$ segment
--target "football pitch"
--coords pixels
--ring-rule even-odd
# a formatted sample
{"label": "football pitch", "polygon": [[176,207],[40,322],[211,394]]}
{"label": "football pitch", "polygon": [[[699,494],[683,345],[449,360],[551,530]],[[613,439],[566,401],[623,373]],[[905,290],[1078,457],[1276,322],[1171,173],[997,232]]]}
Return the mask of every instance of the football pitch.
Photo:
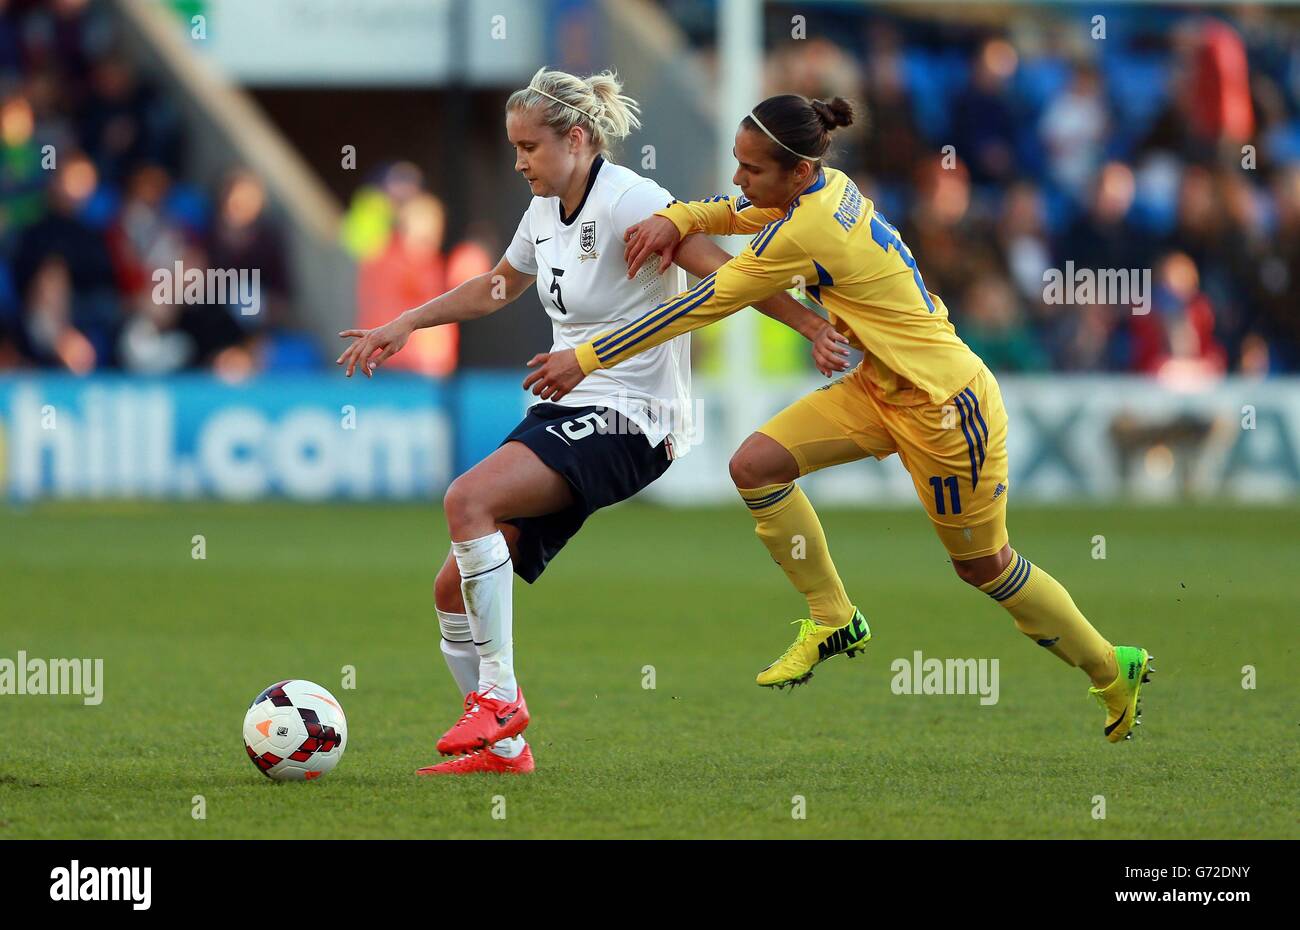
{"label": "football pitch", "polygon": [[[744,507],[674,512],[634,503],[597,514],[534,586],[515,583],[516,666],[530,706],[537,773],[521,777],[416,778],[414,770],[434,759],[433,740],[459,716],[459,699],[440,653],[430,587],[448,538],[433,506],[71,503],[0,509],[0,658],[103,658],[102,704],[87,706],[79,696],[0,694],[0,838],[516,837],[1207,838],[1300,837],[1297,810],[1299,508],[1011,508],[1012,544],[1068,587],[1083,611],[1111,641],[1148,647],[1158,670],[1143,694],[1144,720],[1130,743],[1108,744],[1085,677],[1024,638],[1001,607],[959,581],[919,510],[822,512],[839,569],[874,631],[865,657],[827,661],[807,686],[783,693],[756,688],[752,677],[788,645],[805,607],[758,542]],[[341,699],[351,732],[339,769],[314,783],[271,783],[248,762],[239,730],[248,702],[268,684],[291,676],[319,681]],[[892,663],[922,657],[998,659],[997,703],[982,704],[978,694],[895,694]],[[1105,536],[1106,559],[1094,558],[1094,536]],[[342,686],[345,666],[355,670],[355,688]]]}

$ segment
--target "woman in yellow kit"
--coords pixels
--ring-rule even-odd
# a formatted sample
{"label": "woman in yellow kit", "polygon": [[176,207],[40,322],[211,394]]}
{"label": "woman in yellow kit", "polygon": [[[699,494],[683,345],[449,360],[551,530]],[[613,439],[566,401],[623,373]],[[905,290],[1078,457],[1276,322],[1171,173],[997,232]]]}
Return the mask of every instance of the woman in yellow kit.
{"label": "woman in yellow kit", "polygon": [[[524,386],[547,400],[563,396],[586,376],[798,284],[825,309],[834,328],[865,356],[854,372],[794,402],[749,437],[731,459],[731,476],[757,522],[756,533],[810,606],[794,644],[756,678],[760,685],[782,687],[807,682],[816,663],[835,655],[860,653],[871,636],[865,618],[849,600],[832,560],[818,516],[794,479],[816,470],[870,456],[899,455],[959,576],[1007,608],[1021,632],[1088,675],[1106,712],[1105,735],[1112,743],[1129,737],[1139,714],[1138,691],[1150,672],[1150,656],[1142,647],[1113,646],[1094,629],[1056,579],[1011,548],[1005,521],[1008,494],[1007,419],[998,384],[987,367],[958,337],[940,297],[927,292],[917,264],[896,231],[844,173],[822,165],[834,129],[852,123],[853,107],[840,97],[827,102],[782,94],[763,101],[742,121],[735,137],[736,175],[743,196],[674,203],[626,231],[629,276],[655,253],[666,268],[688,234],[754,234],[748,247],[698,284],[630,324],[567,351],[537,356]],[[793,558],[790,541],[797,535],[806,540],[803,558]]]}

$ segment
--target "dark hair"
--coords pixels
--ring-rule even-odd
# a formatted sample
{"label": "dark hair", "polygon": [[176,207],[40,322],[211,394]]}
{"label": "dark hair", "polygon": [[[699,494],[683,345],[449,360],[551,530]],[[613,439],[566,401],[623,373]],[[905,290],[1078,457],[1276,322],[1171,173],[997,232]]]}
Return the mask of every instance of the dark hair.
{"label": "dark hair", "polygon": [[[783,169],[790,170],[798,164],[802,156],[818,160],[824,156],[831,144],[831,132],[839,127],[852,125],[855,114],[853,104],[841,97],[834,97],[830,101],[812,100],[793,93],[766,98],[754,108],[753,113],[763,125],[781,144],[768,141],[773,157]],[[745,127],[762,134],[762,130],[748,114],[741,123]]]}

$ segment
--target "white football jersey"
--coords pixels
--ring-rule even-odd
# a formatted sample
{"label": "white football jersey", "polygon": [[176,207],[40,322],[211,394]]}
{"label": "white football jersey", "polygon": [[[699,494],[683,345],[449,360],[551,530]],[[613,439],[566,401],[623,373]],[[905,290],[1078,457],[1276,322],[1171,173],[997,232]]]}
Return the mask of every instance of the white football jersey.
{"label": "white football jersey", "polygon": [[[656,182],[597,156],[589,175],[586,192],[574,216],[565,218],[559,197],[534,197],[504,257],[518,271],[536,276],[539,299],[553,322],[553,351],[571,349],[603,333],[636,320],[686,288],[685,272],[675,266],[660,276],[657,257],[644,265],[634,280],[627,277],[623,236],[625,229],[671,203],[674,198]],[[653,446],[669,436],[674,459],[686,453],[693,435],[689,334],[684,334],[608,369],[595,370],[558,403],[568,406],[603,406],[612,408],[637,425]]]}

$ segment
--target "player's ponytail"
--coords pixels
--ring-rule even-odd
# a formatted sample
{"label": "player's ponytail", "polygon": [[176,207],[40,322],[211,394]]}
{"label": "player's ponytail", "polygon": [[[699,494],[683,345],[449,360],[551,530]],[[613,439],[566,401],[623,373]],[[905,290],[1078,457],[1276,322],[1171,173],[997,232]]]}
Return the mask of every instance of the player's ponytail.
{"label": "player's ponytail", "polygon": [[597,102],[596,127],[602,139],[610,141],[620,141],[625,138],[635,129],[640,127],[638,116],[639,106],[635,100],[621,93],[622,85],[615,73],[608,70],[586,78],[586,82]]}
{"label": "player's ponytail", "polygon": [[515,91],[507,101],[507,111],[537,109],[543,123],[559,135],[567,134],[574,126],[581,126],[588,134],[596,150],[608,156],[612,144],[622,140],[641,125],[638,118],[639,106],[635,100],[621,93],[622,85],[614,71],[606,71],[584,78],[543,68],[534,74],[527,88]]}
{"label": "player's ponytail", "polygon": [[854,105],[842,97],[835,97],[828,101],[812,100],[793,93],[766,98],[741,123],[746,127],[763,133],[770,139],[773,158],[786,170],[792,169],[804,159],[818,165],[831,145],[831,133],[838,128],[851,125],[856,115]]}

